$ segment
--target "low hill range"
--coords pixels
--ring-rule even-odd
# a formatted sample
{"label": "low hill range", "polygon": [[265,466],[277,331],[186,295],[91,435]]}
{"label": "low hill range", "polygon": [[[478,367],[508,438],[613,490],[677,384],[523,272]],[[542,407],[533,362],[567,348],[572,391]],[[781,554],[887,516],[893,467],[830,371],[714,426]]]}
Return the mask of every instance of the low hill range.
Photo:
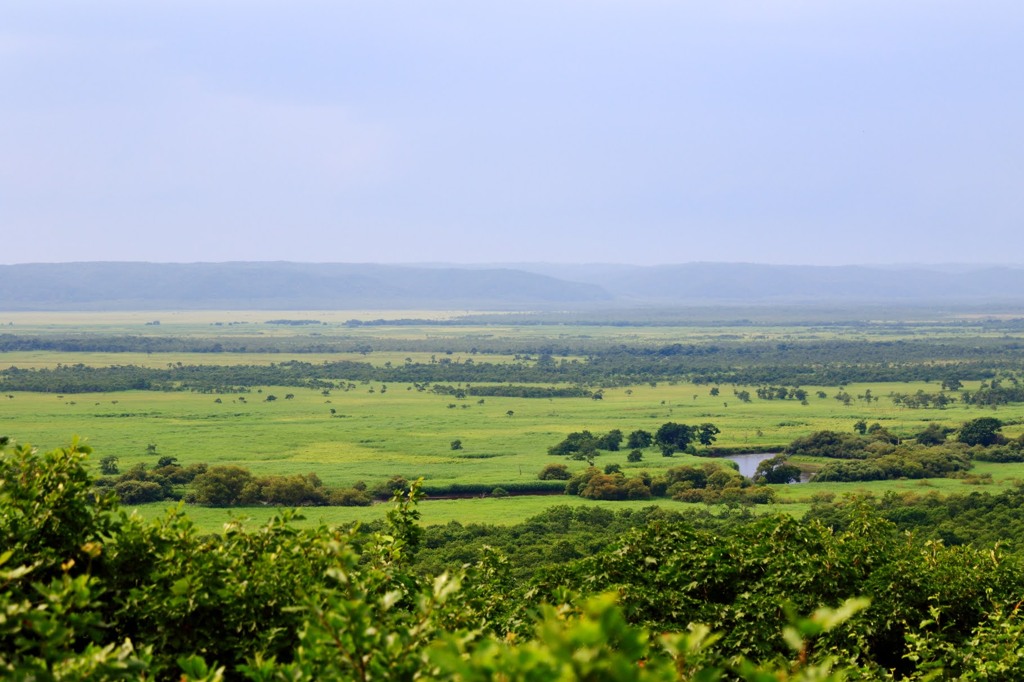
{"label": "low hill range", "polygon": [[924,305],[941,304],[1024,304],[1024,266],[802,266],[735,263],[694,263],[654,266],[602,264],[407,265],[271,262],[182,263],[84,262],[70,263],[0,265],[0,311],[171,310],[231,309],[238,310],[395,310],[594,310],[613,307],[733,305],[872,304]]}

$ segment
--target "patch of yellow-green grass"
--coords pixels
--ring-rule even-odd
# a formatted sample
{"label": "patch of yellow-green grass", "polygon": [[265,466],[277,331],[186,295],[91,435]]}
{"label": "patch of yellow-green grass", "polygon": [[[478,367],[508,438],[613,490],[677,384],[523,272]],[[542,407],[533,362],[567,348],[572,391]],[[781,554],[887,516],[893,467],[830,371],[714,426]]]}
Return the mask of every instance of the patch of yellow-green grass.
{"label": "patch of yellow-green grass", "polygon": [[[684,514],[711,511],[715,513],[725,513],[725,507],[679,502],[668,499],[659,499],[644,501],[598,501],[577,497],[545,495],[473,498],[449,500],[427,500],[417,505],[423,525],[440,525],[455,521],[464,524],[512,525],[524,522],[553,506],[562,505],[590,507],[599,506],[613,511],[623,509],[640,509],[654,505]],[[225,509],[181,505],[182,512],[203,532],[222,532],[226,524],[238,519],[245,519],[245,525],[262,525],[282,510],[268,507],[254,507]],[[296,527],[310,527],[322,524],[334,527],[382,520],[390,507],[390,503],[380,503],[367,507],[309,507],[298,510],[304,518],[295,522]],[[757,505],[749,509],[758,514],[782,514],[802,516],[810,505],[797,503],[791,504]],[[135,511],[144,518],[153,519],[161,517],[177,504],[155,503],[134,507]]]}

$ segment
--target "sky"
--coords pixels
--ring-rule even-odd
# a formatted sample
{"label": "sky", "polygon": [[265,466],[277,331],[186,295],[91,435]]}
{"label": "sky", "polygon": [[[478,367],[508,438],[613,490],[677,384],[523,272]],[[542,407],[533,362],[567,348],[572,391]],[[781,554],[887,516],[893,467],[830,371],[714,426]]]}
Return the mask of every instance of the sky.
{"label": "sky", "polygon": [[106,260],[501,263],[518,262],[666,264],[699,261],[794,264],[1023,263],[1024,242],[1024,4],[1018,0],[521,0],[512,1],[282,0],[56,0],[0,4],[0,263]]}

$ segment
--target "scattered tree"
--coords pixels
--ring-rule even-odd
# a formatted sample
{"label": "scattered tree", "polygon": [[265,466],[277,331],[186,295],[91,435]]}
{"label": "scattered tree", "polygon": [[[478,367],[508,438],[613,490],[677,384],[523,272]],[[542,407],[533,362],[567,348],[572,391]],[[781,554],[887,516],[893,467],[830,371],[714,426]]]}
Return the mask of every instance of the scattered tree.
{"label": "scattered tree", "polygon": [[629,434],[627,441],[627,447],[634,449],[641,449],[649,447],[653,444],[654,439],[652,434],[650,432],[643,430],[635,430]]}
{"label": "scattered tree", "polygon": [[120,474],[118,465],[119,461],[118,457],[112,455],[108,455],[100,459],[99,464],[100,472],[104,475],[116,475]]}

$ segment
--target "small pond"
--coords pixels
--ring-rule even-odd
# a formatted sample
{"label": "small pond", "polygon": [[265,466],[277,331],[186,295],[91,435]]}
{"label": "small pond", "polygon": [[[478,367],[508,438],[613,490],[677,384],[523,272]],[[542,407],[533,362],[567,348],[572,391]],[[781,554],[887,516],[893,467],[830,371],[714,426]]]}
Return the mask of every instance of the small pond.
{"label": "small pond", "polygon": [[[772,458],[780,453],[748,453],[746,454],[734,454],[725,458],[736,462],[739,468],[739,473],[748,478],[752,478],[761,462]],[[803,483],[809,479],[809,474],[802,473],[800,482]]]}

